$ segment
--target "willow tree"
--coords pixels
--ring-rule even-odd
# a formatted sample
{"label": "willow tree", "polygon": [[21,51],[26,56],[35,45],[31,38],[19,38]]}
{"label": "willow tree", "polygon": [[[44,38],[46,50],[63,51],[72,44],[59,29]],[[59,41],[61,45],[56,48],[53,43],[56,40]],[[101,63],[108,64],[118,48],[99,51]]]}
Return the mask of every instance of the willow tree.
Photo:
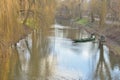
{"label": "willow tree", "polygon": [[8,80],[8,75],[10,67],[9,64],[10,66],[10,60],[9,62],[10,56],[13,52],[12,51],[12,44],[14,44],[24,36],[25,32],[25,26],[24,28],[20,21],[19,16],[19,8],[20,10],[19,4],[19,0],[3,0],[1,1],[0,2],[0,10],[1,8],[0,15],[0,70],[1,68],[0,73],[0,80]]}
{"label": "willow tree", "polygon": [[[3,66],[3,69],[10,68],[8,67],[9,62],[8,60],[10,56],[9,56],[11,53],[11,44],[18,40],[18,37],[20,32],[21,33],[22,33],[21,27],[17,27],[19,26],[17,17],[18,17],[17,13],[18,9],[18,4],[17,0],[11,0],[13,1],[7,0],[4,0],[0,1],[0,10],[1,8],[0,15],[0,56],[1,54],[0,58],[2,58],[0,61],[0,62],[5,61],[8,63],[8,64],[3,64],[4,68]],[[2,78],[1,80],[6,80],[4,76],[3,78],[1,76],[0,78]],[[18,32],[18,29],[19,31],[19,33],[16,32]],[[14,34],[14,33],[16,33],[16,34]]]}
{"label": "willow tree", "polygon": [[109,11],[109,15],[110,14],[112,15],[110,16],[113,21],[115,21],[113,20],[119,21],[120,17],[120,0],[109,0],[108,7]]}
{"label": "willow tree", "polygon": [[[46,42],[46,38],[43,36],[44,34],[47,35],[49,34],[48,31],[50,27],[47,26],[51,25],[54,21],[54,5],[55,1],[53,0],[3,0],[1,1],[0,2],[0,10],[1,8],[0,15],[0,70],[0,80],[8,80],[8,76],[10,67],[10,56],[13,52],[12,48],[11,46],[21,39],[24,38],[25,35],[29,33],[27,25],[28,26],[32,26],[27,24],[29,23],[27,22],[31,21],[33,30],[34,30],[32,36],[33,34],[33,53],[39,53],[39,51],[40,47],[42,51],[41,45],[42,45]],[[30,11],[34,12],[33,13],[33,16],[31,16]],[[21,14],[21,10],[22,10],[24,14]],[[45,47],[46,46],[43,46],[43,50]]]}
{"label": "willow tree", "polygon": [[95,20],[94,15],[95,17],[97,6],[98,2],[97,4],[97,0],[91,0],[90,3],[90,13],[91,17],[90,15],[91,19],[91,22],[94,22]]}
{"label": "willow tree", "polygon": [[101,29],[104,27],[106,19],[107,6],[107,0],[100,0],[99,3],[99,11],[100,9],[99,13],[99,17],[100,19],[99,24]]}
{"label": "willow tree", "polygon": [[[37,71],[41,69],[39,64],[42,62],[42,58],[46,57],[47,55],[48,57],[47,50],[48,52],[47,47],[47,37],[49,34],[49,30],[51,26],[54,22],[54,16],[55,4],[55,0],[34,0],[36,1],[32,0],[27,0],[29,1],[28,4],[29,7],[26,9],[27,11],[25,15],[23,20],[23,24],[31,26],[31,28],[33,28],[34,29],[32,33],[32,51],[31,56],[30,67],[32,72],[29,73],[33,74],[34,72],[34,76],[40,76],[39,73],[39,71]],[[31,10],[33,13],[33,14],[31,17],[29,11]],[[31,68],[33,67],[36,69]],[[43,80],[45,80],[44,78]]]}
{"label": "willow tree", "polygon": [[[77,18],[75,17],[80,18],[82,18],[82,13],[84,9],[83,10],[83,5],[85,5],[84,2],[86,1],[82,0],[66,0],[62,1],[61,3],[58,3],[62,5],[58,8],[62,8],[62,7],[66,6],[68,12],[65,14],[63,15],[67,16],[70,15],[71,18]],[[74,4],[73,5],[73,3],[74,3]],[[64,5],[65,6],[63,6],[63,5]],[[76,16],[76,14],[77,14],[77,15]]]}
{"label": "willow tree", "polygon": [[33,55],[35,52],[35,54],[39,54],[41,50],[42,51],[46,51],[43,49],[45,49],[46,37],[49,33],[50,26],[53,24],[54,20],[54,12],[55,4],[54,6],[55,1],[53,0],[37,0],[37,2],[36,0],[32,6],[33,10],[33,12],[34,14],[32,18],[30,17],[27,18],[28,20],[31,19],[33,23],[32,28],[33,26],[34,30],[32,34],[32,38],[33,42],[32,45],[33,43],[32,48],[33,48],[32,51]]}
{"label": "willow tree", "polygon": [[95,15],[99,16],[99,25],[101,29],[104,27],[107,13],[107,8],[108,2],[107,1],[109,0],[91,0],[90,3],[91,17],[91,22],[94,22],[95,21],[94,16]]}

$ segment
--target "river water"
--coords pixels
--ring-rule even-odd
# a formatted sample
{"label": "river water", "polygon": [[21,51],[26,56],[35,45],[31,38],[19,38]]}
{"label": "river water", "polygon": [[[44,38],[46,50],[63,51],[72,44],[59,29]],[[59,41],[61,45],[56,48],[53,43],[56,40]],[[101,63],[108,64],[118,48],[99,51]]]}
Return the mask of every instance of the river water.
{"label": "river water", "polygon": [[[54,26],[54,31],[51,31],[53,34],[48,37],[49,43],[48,47],[49,51],[48,55],[42,55],[42,53],[41,52],[38,60],[36,57],[36,60],[31,60],[31,55],[29,51],[25,45],[24,46],[24,42],[26,41],[22,40],[17,44],[18,48],[18,52],[19,52],[18,56],[18,60],[16,65],[14,69],[15,70],[11,72],[10,75],[9,79],[12,80],[120,80],[120,56],[114,54],[109,52],[109,48],[108,47],[104,45],[103,48],[103,55],[100,54],[101,50],[97,41],[95,42],[74,43],[73,44],[73,39],[77,39],[87,37],[90,35],[83,31],[82,32],[77,29],[72,28],[72,29],[66,26],[62,26],[57,24],[55,25]],[[31,48],[32,41],[29,38],[29,47]],[[11,62],[14,62],[14,59],[12,59],[13,61]],[[30,64],[33,63],[32,65]]]}

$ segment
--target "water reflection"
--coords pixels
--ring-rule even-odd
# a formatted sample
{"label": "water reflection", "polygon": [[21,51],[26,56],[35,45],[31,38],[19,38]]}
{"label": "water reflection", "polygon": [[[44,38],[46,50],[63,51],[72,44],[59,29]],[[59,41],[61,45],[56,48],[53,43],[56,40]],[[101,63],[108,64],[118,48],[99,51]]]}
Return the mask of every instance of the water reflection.
{"label": "water reflection", "polygon": [[[106,58],[107,60],[110,60],[108,59],[108,55],[105,57],[105,54],[108,54],[108,51],[106,52],[106,50],[104,50],[105,48],[103,44],[101,41],[99,42],[99,49],[100,49],[100,51],[99,54],[100,56],[99,56],[99,60],[98,60],[97,67],[96,67],[96,71],[95,71],[95,80],[97,80],[97,79],[99,80],[100,79],[100,80],[111,80],[110,64],[108,64],[109,63],[109,61],[107,63]],[[104,53],[106,53],[104,54]],[[96,79],[96,78],[98,78]]]}
{"label": "water reflection", "polygon": [[[17,72],[14,73],[17,73],[13,76],[15,76],[14,80],[47,80],[49,76],[53,73],[54,69],[53,71],[54,65],[54,57],[51,56],[51,54],[47,53],[48,51],[47,52],[49,46],[47,46],[47,47],[46,46],[44,47],[42,43],[42,45],[38,45],[41,49],[42,47],[44,48],[46,47],[47,48],[43,50],[39,50],[37,51],[39,52],[35,51],[34,53],[31,53],[30,49],[33,49],[31,48],[32,46],[32,41],[27,41],[28,43],[27,42],[26,44],[26,39],[24,39],[20,41],[18,41],[20,42],[16,44],[18,45],[16,45],[19,57],[19,62],[16,63],[20,65],[15,67],[17,68]],[[30,37],[31,37],[30,40],[32,37],[32,35],[28,37]],[[44,45],[48,45],[47,43]],[[43,51],[45,50],[47,51]],[[39,38],[38,39],[39,41]],[[27,39],[28,40],[28,38]]]}
{"label": "water reflection", "polygon": [[[28,43],[24,42],[26,41],[26,39],[21,40],[16,46],[17,46],[17,49],[14,49],[15,52],[19,54],[15,56],[16,55],[12,55],[11,59],[11,67],[12,67],[10,71],[9,80],[120,80],[120,66],[119,62],[120,56],[116,59],[116,56],[110,54],[109,51],[109,50],[105,45],[97,43],[92,42],[80,43],[73,43],[72,39],[74,38],[79,39],[77,38],[82,38],[90,36],[90,35],[85,32],[87,31],[83,31],[76,29],[71,29],[68,27],[63,26],[59,25],[55,25],[55,32],[54,30],[55,35],[48,36],[47,39],[48,43],[44,44],[44,45],[48,46],[43,50],[49,50],[44,52],[43,51],[38,54],[31,54],[31,52],[30,50],[32,46],[31,36],[29,36],[29,40],[27,37]],[[45,48],[42,46],[40,46],[40,49]],[[12,63],[13,61],[14,63],[13,65]],[[72,31],[72,35],[71,33]]]}
{"label": "water reflection", "polygon": [[[114,72],[111,68],[111,64],[109,56],[109,50],[105,45],[97,43],[90,42],[84,43],[77,43],[79,44],[72,43],[72,39],[68,37],[70,35],[68,34],[69,35],[65,38],[64,36],[56,35],[56,37],[54,38],[52,38],[52,40],[51,44],[55,44],[51,47],[55,48],[51,50],[51,52],[56,54],[57,56],[57,69],[56,74],[62,76],[64,78],[68,78],[68,80],[73,80],[71,79],[79,80],[77,79],[86,80],[113,80],[115,79],[113,75],[114,73],[112,72]],[[65,31],[61,29],[59,30],[62,32],[58,33],[63,35],[65,34],[61,31]],[[78,33],[73,30],[73,33],[75,33],[80,34],[79,37],[79,39],[80,38],[81,33]],[[72,76],[72,78],[66,77],[66,75]],[[82,36],[86,36],[87,35],[83,33],[82,32]],[[116,57],[112,57],[113,60]],[[117,68],[117,71],[119,71],[119,68]],[[118,78],[120,75],[118,74],[117,74]],[[78,37],[74,37],[74,38],[78,38]],[[75,36],[77,34],[73,35]],[[58,27],[58,29],[57,32],[59,29]],[[89,36],[88,34],[87,36]]]}

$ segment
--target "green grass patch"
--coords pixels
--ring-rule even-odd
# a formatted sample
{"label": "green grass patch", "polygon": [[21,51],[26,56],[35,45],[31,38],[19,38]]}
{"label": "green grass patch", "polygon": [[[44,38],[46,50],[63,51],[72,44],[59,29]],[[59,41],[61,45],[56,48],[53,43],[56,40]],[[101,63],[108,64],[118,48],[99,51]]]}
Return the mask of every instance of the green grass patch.
{"label": "green grass patch", "polygon": [[79,24],[83,25],[87,25],[89,21],[87,21],[89,20],[84,18],[82,19],[78,19],[76,22]]}
{"label": "green grass patch", "polygon": [[[33,18],[28,18],[26,23],[25,24],[29,27],[33,29],[36,29],[36,24],[35,20],[31,19]],[[23,20],[19,20],[20,23],[23,24]]]}
{"label": "green grass patch", "polygon": [[32,19],[27,19],[27,22],[26,23],[29,27],[34,28],[35,28],[35,21]]}

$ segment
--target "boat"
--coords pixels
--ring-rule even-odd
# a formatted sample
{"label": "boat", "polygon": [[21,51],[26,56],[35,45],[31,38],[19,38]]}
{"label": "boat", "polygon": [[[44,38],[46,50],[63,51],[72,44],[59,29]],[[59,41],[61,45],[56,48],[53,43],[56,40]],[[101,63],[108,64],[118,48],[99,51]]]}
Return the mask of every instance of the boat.
{"label": "boat", "polygon": [[91,37],[82,39],[77,39],[73,40],[73,44],[74,43],[86,42],[95,41],[95,35],[91,35]]}

